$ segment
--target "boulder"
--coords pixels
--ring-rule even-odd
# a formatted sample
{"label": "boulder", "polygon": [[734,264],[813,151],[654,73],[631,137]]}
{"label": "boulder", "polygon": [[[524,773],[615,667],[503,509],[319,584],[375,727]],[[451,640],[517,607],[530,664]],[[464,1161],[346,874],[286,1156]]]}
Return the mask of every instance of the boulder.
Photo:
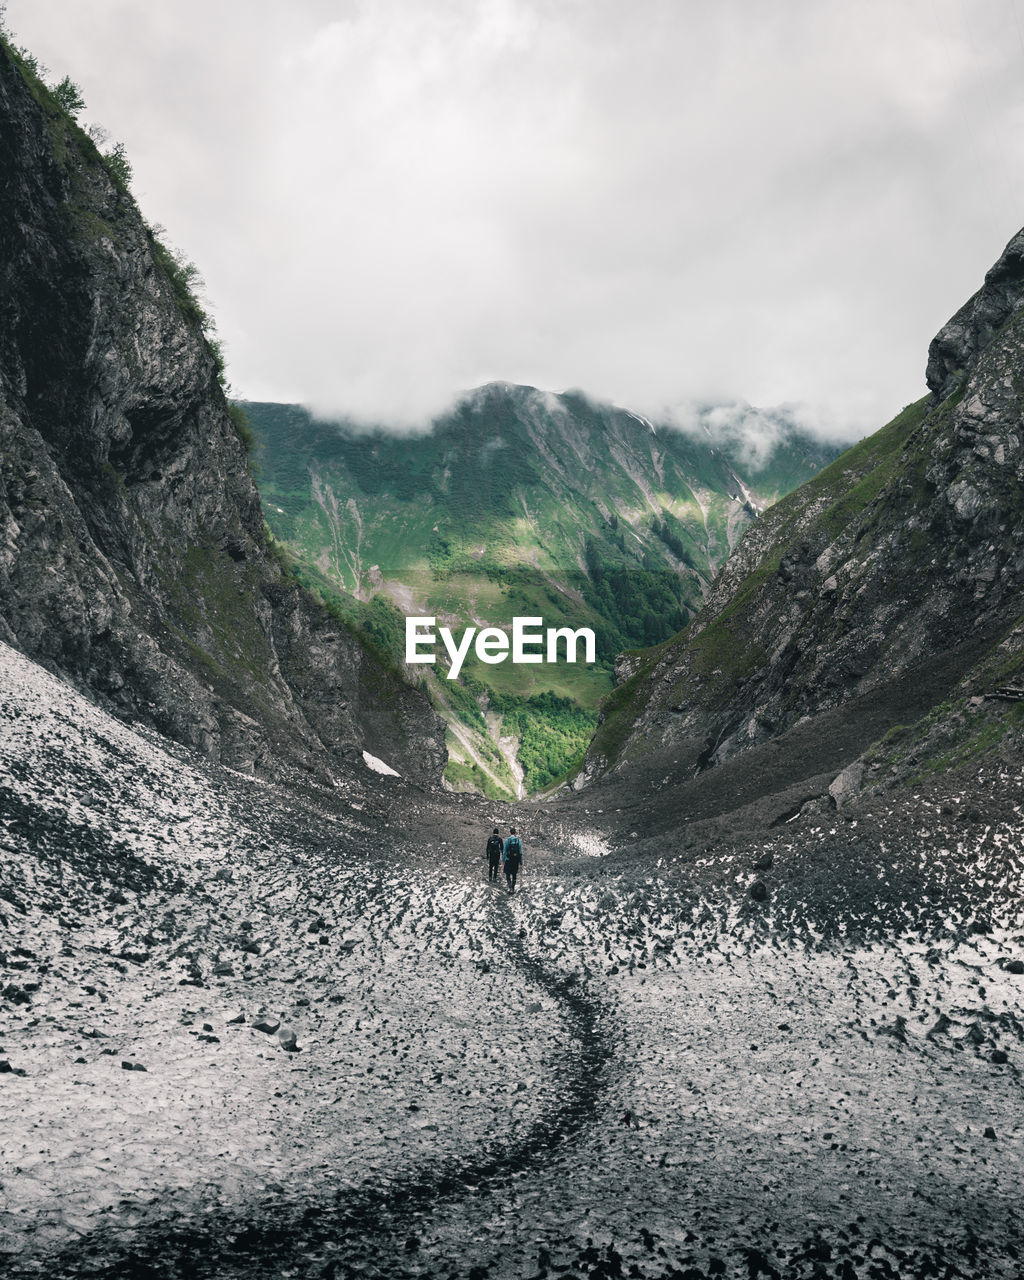
{"label": "boulder", "polygon": [[865,770],[864,762],[858,760],[854,762],[837,775],[829,785],[829,794],[836,808],[840,809],[851,802],[859,793],[862,786]]}

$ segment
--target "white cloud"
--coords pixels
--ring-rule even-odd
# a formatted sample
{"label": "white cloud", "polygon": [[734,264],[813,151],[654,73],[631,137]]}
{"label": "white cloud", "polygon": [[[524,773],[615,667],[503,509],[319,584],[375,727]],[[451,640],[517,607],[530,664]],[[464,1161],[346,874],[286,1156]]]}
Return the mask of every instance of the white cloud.
{"label": "white cloud", "polygon": [[322,410],[411,423],[443,407],[457,391],[496,378],[560,390],[573,385],[649,414],[686,398],[812,403],[849,433],[879,425],[922,391],[926,345],[936,328],[964,301],[1024,217],[1024,133],[1018,89],[1024,64],[1021,0],[979,6],[968,0],[775,0],[768,6],[741,0],[559,0],[296,0],[285,10],[267,0],[181,0],[171,8],[117,0],[8,0],[8,24],[55,72],[81,82],[88,113],[128,146],[141,205],[201,267],[226,346],[233,385],[246,397],[302,400]]}

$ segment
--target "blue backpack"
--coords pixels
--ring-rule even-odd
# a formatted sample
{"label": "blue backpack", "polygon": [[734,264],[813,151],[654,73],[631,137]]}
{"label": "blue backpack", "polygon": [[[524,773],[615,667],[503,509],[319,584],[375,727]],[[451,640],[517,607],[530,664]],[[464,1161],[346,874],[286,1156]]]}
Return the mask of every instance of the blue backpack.
{"label": "blue backpack", "polygon": [[522,845],[519,836],[510,836],[505,858],[505,864],[507,868],[513,869],[517,869],[522,859]]}

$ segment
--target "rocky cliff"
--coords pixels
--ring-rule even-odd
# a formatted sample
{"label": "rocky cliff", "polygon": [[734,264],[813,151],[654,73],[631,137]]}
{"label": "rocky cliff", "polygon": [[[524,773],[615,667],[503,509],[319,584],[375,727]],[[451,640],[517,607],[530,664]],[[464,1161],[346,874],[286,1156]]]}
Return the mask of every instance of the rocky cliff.
{"label": "rocky cliff", "polygon": [[800,739],[792,777],[840,768],[884,736],[865,761],[865,779],[914,776],[1016,740],[1019,718],[1002,693],[1024,664],[1024,641],[1017,626],[1024,609],[1024,429],[1020,410],[1024,371],[1024,237],[1013,238],[977,295],[948,322],[931,345],[927,374],[930,393],[765,514],[750,530],[716,582],[702,611],[677,639],[646,655],[635,675],[617,690],[588,756],[584,778],[645,766],[678,782],[767,745],[782,753]]}
{"label": "rocky cliff", "polygon": [[424,699],[387,671],[287,576],[268,554],[261,508],[240,434],[220,386],[217,354],[203,336],[201,315],[170,255],[160,246],[119,179],[88,138],[9,50],[0,46],[0,404],[0,636],[122,717],[144,722],[213,758],[241,769],[270,773],[292,764],[325,776],[360,759],[364,748],[420,781],[436,780],[444,763],[443,731]]}

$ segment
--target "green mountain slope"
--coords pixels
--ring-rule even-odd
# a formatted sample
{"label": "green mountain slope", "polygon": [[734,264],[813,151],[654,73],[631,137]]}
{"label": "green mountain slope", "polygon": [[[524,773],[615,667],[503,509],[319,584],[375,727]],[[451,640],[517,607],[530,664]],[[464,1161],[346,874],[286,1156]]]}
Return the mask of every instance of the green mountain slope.
{"label": "green mountain slope", "polygon": [[663,642],[680,629],[698,608],[714,577],[756,514],[835,457],[837,449],[814,441],[780,418],[770,422],[771,440],[756,451],[740,428],[719,428],[710,406],[692,432],[680,431],[574,393],[556,396],[527,387],[493,384],[476,390],[423,434],[403,437],[317,420],[298,406],[246,402],[245,408],[258,440],[259,483],[272,533],[301,564],[300,576],[368,629],[397,662],[402,660],[402,616],[436,616],[442,624],[508,627],[513,616],[541,616],[545,626],[591,627],[597,637],[597,665],[484,665],[470,657],[458,684],[427,674],[435,703],[449,721],[450,783],[498,791],[537,790],[576,766],[596,722],[598,705],[611,689],[615,654]]}
{"label": "green mountain slope", "polygon": [[749,530],[698,613],[680,636],[644,657],[614,695],[588,753],[585,778],[613,774],[651,791],[701,775],[704,797],[713,791],[712,772],[749,754],[777,766],[785,760],[789,782],[856,764],[832,797],[846,788],[908,781],[1020,740],[1024,709],[1011,688],[1024,676],[1024,443],[1020,400],[1024,379],[1024,235],[1012,240],[980,289],[931,344],[928,366],[930,393],[779,503]]}

